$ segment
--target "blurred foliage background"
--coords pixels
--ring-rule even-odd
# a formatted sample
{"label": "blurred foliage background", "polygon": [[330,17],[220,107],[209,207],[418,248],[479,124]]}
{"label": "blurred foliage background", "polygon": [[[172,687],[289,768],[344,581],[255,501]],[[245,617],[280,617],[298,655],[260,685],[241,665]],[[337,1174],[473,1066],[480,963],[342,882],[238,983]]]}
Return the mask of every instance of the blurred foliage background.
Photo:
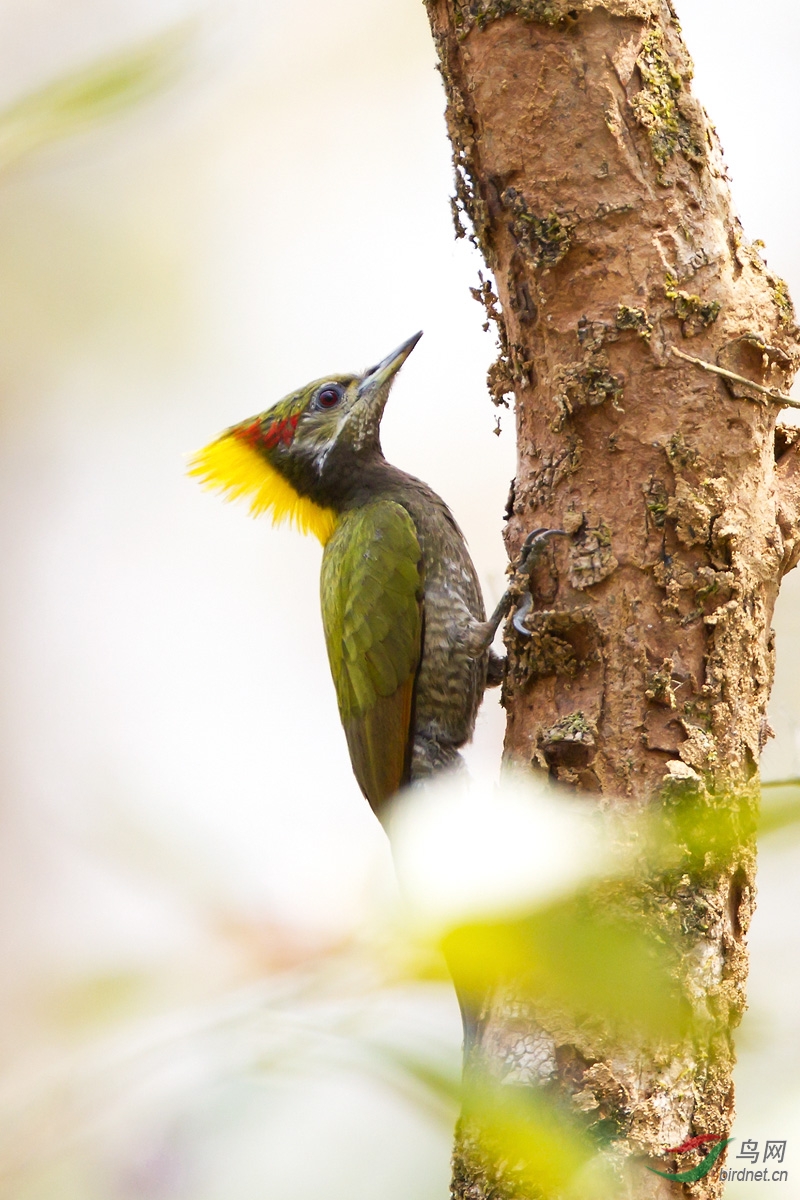
{"label": "blurred foliage background", "polygon": [[[457,1006],[438,959],[401,923],[389,850],[351,776],[327,670],[317,608],[319,546],[222,505],[183,476],[186,456],[220,430],[324,372],[362,368],[421,326],[427,334],[400,378],[384,421],[386,454],[443,493],[466,532],[491,606],[503,588],[502,512],[513,467],[513,420],[490,407],[483,379],[494,348],[470,293],[480,262],[450,229],[450,167],[440,87],[424,11],[418,0],[310,0],[300,8],[267,0],[69,0],[0,0],[0,440],[4,569],[0,826],[0,1194],[19,1200],[248,1200],[269,1195],[433,1200],[446,1196],[460,1035]],[[745,0],[683,0],[679,11],[697,67],[696,88],[720,130],[747,234],[766,240],[768,261],[800,296],[800,242],[791,195],[798,170],[791,154],[800,15],[789,0],[764,0],[757,25]],[[788,1138],[787,1166],[800,1170],[799,848],[784,829],[763,842],[749,1014],[739,1040],[737,1137]],[[776,618],[779,660],[765,777],[800,775],[799,580],[788,578]],[[495,769],[503,734],[496,698],[488,697],[470,759],[477,774]],[[565,880],[581,884],[562,840],[540,827]],[[729,1189],[758,1200],[756,1184]]]}

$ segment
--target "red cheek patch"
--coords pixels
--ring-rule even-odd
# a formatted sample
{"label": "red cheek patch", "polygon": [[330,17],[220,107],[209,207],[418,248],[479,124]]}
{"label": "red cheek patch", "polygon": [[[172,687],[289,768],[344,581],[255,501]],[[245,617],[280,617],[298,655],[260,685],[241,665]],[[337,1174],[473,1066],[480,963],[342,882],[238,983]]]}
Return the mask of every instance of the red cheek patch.
{"label": "red cheek patch", "polygon": [[252,444],[258,441],[261,435],[261,426],[259,421],[256,420],[248,426],[236,430],[235,435],[240,439]]}
{"label": "red cheek patch", "polygon": [[274,448],[281,439],[283,421],[274,421],[265,432],[263,436],[263,443],[268,448]]}
{"label": "red cheek patch", "polygon": [[261,421],[257,420],[247,426],[236,431],[236,436],[252,445],[261,442],[266,448],[275,448],[281,441],[286,447],[290,446],[293,440],[298,422],[299,414],[295,414],[289,417],[274,420],[266,431],[262,431]]}

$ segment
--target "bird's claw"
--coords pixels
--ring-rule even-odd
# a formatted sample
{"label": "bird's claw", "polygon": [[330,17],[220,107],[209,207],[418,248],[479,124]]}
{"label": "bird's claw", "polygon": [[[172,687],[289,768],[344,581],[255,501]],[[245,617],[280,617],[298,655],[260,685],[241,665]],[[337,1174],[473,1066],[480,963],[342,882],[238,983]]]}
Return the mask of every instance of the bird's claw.
{"label": "bird's claw", "polygon": [[523,594],[522,602],[517,608],[512,618],[512,623],[517,632],[524,636],[528,637],[532,636],[531,632],[523,623],[532,607],[533,601],[533,597],[530,590],[526,590]]}
{"label": "bird's claw", "polygon": [[571,536],[565,530],[540,527],[530,532],[523,543],[516,572],[524,571],[529,574],[538,557],[546,539],[552,536],[562,536],[567,537]]}
{"label": "bird's claw", "polygon": [[[566,531],[558,529],[538,528],[527,535],[523,544],[515,574],[524,572],[528,577],[528,584],[530,584],[530,573],[538,558],[547,538],[554,536],[570,536]],[[528,637],[532,636],[531,631],[523,624],[533,607],[533,596],[529,585],[520,592],[522,599],[515,612],[512,619],[512,624],[519,634]]]}

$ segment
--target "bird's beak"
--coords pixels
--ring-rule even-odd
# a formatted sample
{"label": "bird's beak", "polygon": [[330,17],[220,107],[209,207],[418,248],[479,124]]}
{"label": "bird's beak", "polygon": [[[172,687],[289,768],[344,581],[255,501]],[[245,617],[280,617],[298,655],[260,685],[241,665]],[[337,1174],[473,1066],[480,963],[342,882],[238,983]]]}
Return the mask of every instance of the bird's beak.
{"label": "bird's beak", "polygon": [[375,366],[371,368],[364,377],[358,387],[358,398],[370,400],[381,393],[388,394],[388,389],[384,392],[385,385],[391,380],[403,364],[422,336],[421,330],[407,340]]}

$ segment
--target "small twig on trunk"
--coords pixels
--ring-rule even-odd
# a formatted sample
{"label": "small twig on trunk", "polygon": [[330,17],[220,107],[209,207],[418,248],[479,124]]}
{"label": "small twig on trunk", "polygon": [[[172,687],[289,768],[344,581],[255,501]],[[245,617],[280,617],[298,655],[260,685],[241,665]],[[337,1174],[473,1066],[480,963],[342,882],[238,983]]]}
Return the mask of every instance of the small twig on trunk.
{"label": "small twig on trunk", "polygon": [[676,346],[670,344],[668,348],[672,354],[705,370],[749,387],[786,407],[800,409],[800,401],[793,399],[778,389],[766,387],[728,370],[679,350]]}

